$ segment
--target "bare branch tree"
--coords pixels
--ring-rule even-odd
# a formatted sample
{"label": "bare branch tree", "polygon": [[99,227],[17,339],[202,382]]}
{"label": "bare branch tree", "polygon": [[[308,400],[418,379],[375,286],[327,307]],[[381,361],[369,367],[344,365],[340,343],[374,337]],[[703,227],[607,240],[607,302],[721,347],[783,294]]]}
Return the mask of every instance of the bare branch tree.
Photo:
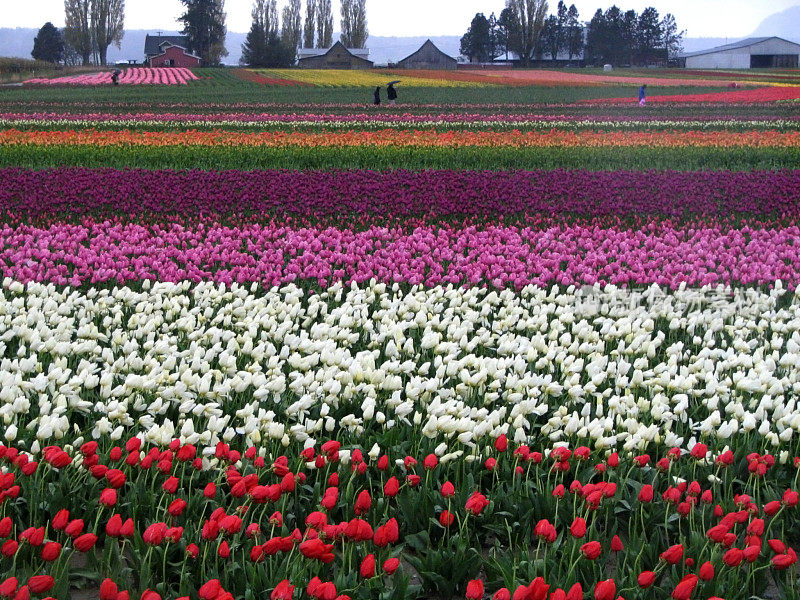
{"label": "bare branch tree", "polygon": [[341,23],[342,32],[341,36],[342,42],[347,48],[364,48],[368,37],[366,11],[366,0],[342,0],[341,9],[342,18]]}
{"label": "bare branch tree", "polygon": [[107,65],[107,51],[109,46],[114,43],[119,49],[124,33],[124,22],[125,0],[90,0],[90,14],[91,26],[101,65]]}
{"label": "bare branch tree", "polygon": [[528,65],[539,42],[548,8],[547,0],[507,0],[507,7],[513,11],[516,26],[516,30],[509,45],[518,54],[523,65]]}
{"label": "bare branch tree", "polygon": [[327,48],[332,45],[333,29],[333,23],[332,4],[331,0],[317,0],[317,47],[322,48]]}
{"label": "bare branch tree", "polygon": [[283,8],[282,19],[281,39],[286,47],[296,51],[300,44],[302,35],[301,0],[289,0],[289,4]]}
{"label": "bare branch tree", "polygon": [[64,34],[67,42],[80,56],[83,65],[89,65],[93,49],[92,30],[90,20],[90,4],[91,0],[64,0],[65,16],[65,27]]}
{"label": "bare branch tree", "polygon": [[317,0],[307,0],[305,21],[304,28],[304,48],[315,48],[317,8]]}

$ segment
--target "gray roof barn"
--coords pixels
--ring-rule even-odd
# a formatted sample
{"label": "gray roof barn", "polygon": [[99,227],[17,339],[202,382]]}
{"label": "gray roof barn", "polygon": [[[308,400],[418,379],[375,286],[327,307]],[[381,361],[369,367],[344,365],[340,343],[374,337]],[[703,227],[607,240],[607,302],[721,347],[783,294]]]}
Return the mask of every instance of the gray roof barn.
{"label": "gray roof barn", "polygon": [[798,63],[800,59],[800,44],[799,44],[775,36],[750,38],[737,42],[700,51],[682,54],[677,57],[685,64],[686,68],[707,69],[740,69],[763,68],[798,68]]}
{"label": "gray roof barn", "polygon": [[436,70],[457,69],[457,60],[441,51],[429,38],[416,52],[398,62],[398,67],[408,69],[432,69]]}
{"label": "gray roof barn", "polygon": [[188,36],[157,36],[148,34],[145,39],[145,56],[148,58],[162,54],[167,47],[172,46],[178,46],[184,49],[188,49]]}
{"label": "gray roof barn", "polygon": [[365,57],[369,55],[369,51],[365,49],[355,50],[347,49],[341,42],[336,42],[330,49],[326,50],[307,49],[299,51],[299,57],[298,64],[301,68],[316,69],[369,69],[373,67],[373,62]]}

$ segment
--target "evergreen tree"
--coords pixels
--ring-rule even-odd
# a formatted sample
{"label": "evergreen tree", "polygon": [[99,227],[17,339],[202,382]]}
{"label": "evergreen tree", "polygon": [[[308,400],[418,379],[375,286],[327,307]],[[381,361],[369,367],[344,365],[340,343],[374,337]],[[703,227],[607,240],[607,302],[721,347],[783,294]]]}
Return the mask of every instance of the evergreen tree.
{"label": "evergreen tree", "polygon": [[60,63],[63,58],[64,52],[64,40],[61,33],[51,22],[47,22],[39,30],[34,40],[34,45],[31,55],[35,59],[52,63]]}
{"label": "evergreen tree", "polygon": [[242,54],[240,61],[241,66],[258,67],[266,67],[267,55],[267,34],[261,22],[253,18],[252,24],[242,48]]}
{"label": "evergreen tree", "polygon": [[472,62],[488,62],[490,59],[490,27],[488,19],[481,13],[477,13],[473,19],[469,29],[465,35],[461,38],[461,43],[460,52]]}
{"label": "evergreen tree", "polygon": [[541,48],[549,55],[552,60],[556,60],[557,58],[560,46],[560,35],[557,15],[550,15],[545,21],[542,31],[541,38]]}
{"label": "evergreen tree", "polygon": [[497,51],[503,54],[508,58],[511,40],[516,33],[515,27],[516,25],[512,9],[507,7],[501,12],[500,17],[497,21],[495,34]]}
{"label": "evergreen tree", "polygon": [[184,25],[182,32],[188,39],[188,51],[200,56],[204,66],[215,66],[220,64],[221,58],[228,55],[224,46],[226,35],[224,0],[181,0],[182,4],[186,7],[185,12],[179,19]]}
{"label": "evergreen tree", "polygon": [[652,7],[648,7],[643,11],[638,20],[637,35],[639,63],[645,65],[665,58],[663,50],[663,32],[661,26],[661,20],[658,11]]}
{"label": "evergreen tree", "polygon": [[579,19],[579,12],[573,3],[568,10],[566,33],[566,51],[570,61],[575,57],[580,55],[584,45],[584,31]]}

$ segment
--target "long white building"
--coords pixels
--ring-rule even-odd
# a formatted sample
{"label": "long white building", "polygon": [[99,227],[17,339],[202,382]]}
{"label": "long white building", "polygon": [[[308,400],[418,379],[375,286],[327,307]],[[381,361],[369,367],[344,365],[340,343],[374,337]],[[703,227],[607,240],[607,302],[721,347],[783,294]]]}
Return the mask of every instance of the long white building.
{"label": "long white building", "polygon": [[795,43],[778,37],[762,37],[758,38],[749,38],[736,43],[721,46],[702,51],[682,54],[678,56],[688,69],[740,69],[763,68],[790,68],[797,69],[800,61],[800,44]]}

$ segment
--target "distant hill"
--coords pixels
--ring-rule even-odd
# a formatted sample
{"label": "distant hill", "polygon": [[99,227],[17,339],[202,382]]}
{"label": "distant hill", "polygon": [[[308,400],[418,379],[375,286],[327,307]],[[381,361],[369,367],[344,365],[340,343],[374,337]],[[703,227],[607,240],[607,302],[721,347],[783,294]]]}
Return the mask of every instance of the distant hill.
{"label": "distant hill", "polygon": [[800,42],[800,5],[798,5],[772,15],[764,20],[753,33],[753,37],[766,36],[778,36],[796,42]]}

